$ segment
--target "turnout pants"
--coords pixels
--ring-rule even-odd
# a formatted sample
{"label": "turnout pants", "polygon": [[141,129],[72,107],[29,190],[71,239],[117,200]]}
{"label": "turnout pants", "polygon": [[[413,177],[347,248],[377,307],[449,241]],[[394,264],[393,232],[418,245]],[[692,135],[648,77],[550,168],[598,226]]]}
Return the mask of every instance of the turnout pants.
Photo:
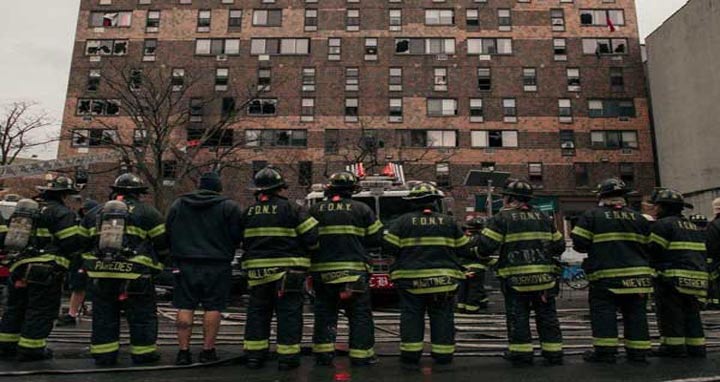
{"label": "turnout pants", "polygon": [[506,316],[509,342],[509,354],[511,358],[533,358],[533,347],[530,320],[531,311],[535,311],[535,321],[540,340],[543,357],[550,359],[562,358],[563,354],[561,329],[557,314],[555,297],[552,290],[535,292],[518,292],[508,286],[502,286],[505,299]]}
{"label": "turnout pants", "polygon": [[128,281],[115,279],[91,279],[90,287],[93,291],[93,315],[91,345],[91,353],[96,360],[106,359],[111,360],[116,359],[119,351],[119,343],[121,311],[125,310],[130,333],[131,355],[134,360],[141,360],[146,357],[153,356],[158,352],[156,344],[158,328],[158,322],[155,292],[150,278],[142,278],[131,282],[136,282],[137,289],[133,288],[132,292],[121,298],[127,289]]}
{"label": "turnout pants", "polygon": [[286,293],[282,296],[278,296],[278,281],[255,286],[250,289],[250,295],[245,332],[244,350],[248,358],[266,358],[269,348],[269,341],[273,312],[277,314],[277,351],[280,362],[295,363],[300,363],[300,358],[303,323],[303,294],[298,292]]}
{"label": "turnout pants", "polygon": [[485,277],[485,270],[476,270],[474,277],[464,280],[460,285],[458,292],[458,301],[457,308],[472,313],[477,312],[489,302],[488,297],[486,292],[484,283]]}
{"label": "turnout pants", "polygon": [[0,350],[8,354],[13,354],[16,350],[22,354],[32,357],[33,355],[42,356],[47,345],[47,338],[51,333],[54,321],[57,317],[60,308],[63,277],[57,274],[47,285],[29,283],[26,287],[16,288],[14,278],[10,277],[8,284],[9,295],[7,305],[0,324]]}
{"label": "turnout pants", "polygon": [[661,338],[661,346],[672,352],[684,353],[685,349],[690,354],[705,354],[705,338],[700,313],[701,304],[695,296],[679,293],[671,281],[661,279],[656,282],[655,292],[659,327]]}
{"label": "turnout pants", "polygon": [[337,329],[338,312],[341,307],[348,317],[350,329],[349,348],[350,358],[359,359],[374,357],[374,325],[371,304],[371,297],[369,291],[362,293],[354,293],[349,300],[340,300],[340,294],[345,288],[345,284],[327,284],[318,282],[314,286],[316,292],[314,310],[315,317],[313,341],[313,352],[318,355],[325,354],[334,354]]}
{"label": "turnout pants", "polygon": [[596,284],[591,284],[589,292],[589,300],[594,348],[599,353],[616,354],[618,344],[617,312],[619,309],[623,317],[625,346],[628,355],[645,356],[651,347],[646,311],[647,295],[643,294],[615,294],[607,288]]}
{"label": "turnout pants", "polygon": [[414,294],[402,289],[399,291],[401,315],[400,329],[401,333],[401,358],[416,361],[422,357],[426,311],[430,318],[431,344],[432,357],[437,360],[451,360],[455,351],[454,302],[452,296],[446,293],[432,294]]}

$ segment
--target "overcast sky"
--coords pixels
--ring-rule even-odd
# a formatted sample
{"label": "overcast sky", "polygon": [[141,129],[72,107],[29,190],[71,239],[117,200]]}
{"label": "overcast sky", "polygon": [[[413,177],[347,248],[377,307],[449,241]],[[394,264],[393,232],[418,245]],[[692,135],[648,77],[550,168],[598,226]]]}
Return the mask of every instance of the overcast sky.
{"label": "overcast sky", "polygon": [[[26,0],[18,1],[0,0],[0,14],[4,16],[0,28],[0,105],[17,100],[29,100],[37,102],[59,123],[62,117],[64,98],[67,85],[72,45],[80,0]],[[643,38],[655,29],[668,17],[684,4],[687,0],[637,0],[640,25],[640,33]],[[51,149],[39,154],[43,157],[54,157]]]}

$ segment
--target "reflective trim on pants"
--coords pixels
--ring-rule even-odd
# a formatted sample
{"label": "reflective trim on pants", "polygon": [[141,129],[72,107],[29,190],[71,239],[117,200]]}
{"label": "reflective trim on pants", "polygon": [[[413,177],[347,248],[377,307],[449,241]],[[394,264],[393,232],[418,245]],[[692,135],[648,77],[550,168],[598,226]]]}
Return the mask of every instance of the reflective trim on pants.
{"label": "reflective trim on pants", "polygon": [[245,341],[244,342],[244,350],[248,351],[252,351],[267,350],[269,347],[269,342],[268,340],[264,340],[254,341],[247,340]]}
{"label": "reflective trim on pants", "polygon": [[686,338],[685,345],[690,346],[705,346],[706,344],[706,340],[703,336],[703,338]]}
{"label": "reflective trim on pants", "polygon": [[686,339],[687,338],[681,337],[665,337],[661,338],[661,344],[663,345],[674,346],[678,346],[685,345]]}
{"label": "reflective trim on pants", "polygon": [[625,339],[625,346],[627,349],[640,350],[647,350],[651,349],[651,345],[652,346],[650,341],[634,341]]}
{"label": "reflective trim on pants", "polygon": [[401,343],[400,346],[400,350],[406,352],[420,352],[423,350],[423,346],[424,346],[423,342],[420,342],[416,343]]}
{"label": "reflective trim on pants", "polygon": [[20,339],[20,334],[8,333],[0,333],[0,343],[17,343]]}
{"label": "reflective trim on pants", "polygon": [[349,357],[351,358],[362,359],[373,357],[375,354],[374,349],[360,350],[362,349],[350,349],[349,353]]}
{"label": "reflective trim on pants", "polygon": [[593,338],[593,345],[599,347],[616,347],[620,344],[618,338]]}
{"label": "reflective trim on pants", "polygon": [[291,345],[284,345],[278,344],[277,347],[277,353],[280,355],[293,355],[298,354],[301,352],[301,348],[299,344]]}
{"label": "reflective trim on pants", "polygon": [[542,351],[547,352],[561,352],[563,349],[563,344],[561,343],[541,343],[541,345]]}
{"label": "reflective trim on pants", "polygon": [[526,353],[532,353],[533,351],[533,346],[530,342],[526,344],[510,344],[508,348],[509,352]]}
{"label": "reflective trim on pants", "polygon": [[327,343],[323,344],[314,344],[312,349],[314,353],[325,353],[334,352],[335,348],[334,343]]}
{"label": "reflective trim on pants", "polygon": [[153,344],[154,345],[149,345],[141,346],[131,345],[131,354],[134,355],[142,355],[152,353],[156,351],[157,351],[157,345]]}
{"label": "reflective trim on pants", "polygon": [[102,344],[92,344],[90,349],[91,354],[103,354],[115,352],[119,351],[120,345],[118,341]]}
{"label": "reflective trim on pants", "polygon": [[20,337],[18,342],[18,346],[30,349],[39,349],[44,348],[48,345],[46,339],[29,339],[24,337]]}
{"label": "reflective trim on pants", "polygon": [[455,345],[444,345],[432,344],[431,347],[431,352],[437,354],[453,354],[455,351]]}

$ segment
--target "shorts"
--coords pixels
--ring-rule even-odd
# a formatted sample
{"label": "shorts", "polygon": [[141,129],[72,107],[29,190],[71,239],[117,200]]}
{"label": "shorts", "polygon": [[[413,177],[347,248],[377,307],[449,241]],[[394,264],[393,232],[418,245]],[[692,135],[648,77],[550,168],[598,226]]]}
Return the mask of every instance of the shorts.
{"label": "shorts", "polygon": [[226,307],[227,300],[232,286],[232,268],[230,263],[223,262],[187,261],[177,261],[174,271],[174,285],[173,306],[178,309],[185,310],[196,310],[200,305],[206,311],[223,311]]}

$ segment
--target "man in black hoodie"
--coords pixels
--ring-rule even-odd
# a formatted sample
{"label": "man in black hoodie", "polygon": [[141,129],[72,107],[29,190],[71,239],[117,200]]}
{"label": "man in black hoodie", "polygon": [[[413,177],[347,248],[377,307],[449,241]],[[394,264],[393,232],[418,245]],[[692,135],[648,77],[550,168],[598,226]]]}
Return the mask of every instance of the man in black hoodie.
{"label": "man in black hoodie", "polygon": [[221,194],[222,190],[221,179],[217,173],[210,172],[202,175],[198,189],[177,199],[169,210],[166,225],[170,242],[171,255],[174,263],[175,284],[173,304],[178,309],[177,324],[179,348],[176,365],[188,365],[193,363],[189,347],[192,330],[194,311],[200,304],[204,310],[204,343],[203,350],[199,357],[201,363],[216,361],[215,340],[220,327],[221,313],[224,309],[231,285],[231,263],[241,239],[241,227],[242,211],[239,205]]}

